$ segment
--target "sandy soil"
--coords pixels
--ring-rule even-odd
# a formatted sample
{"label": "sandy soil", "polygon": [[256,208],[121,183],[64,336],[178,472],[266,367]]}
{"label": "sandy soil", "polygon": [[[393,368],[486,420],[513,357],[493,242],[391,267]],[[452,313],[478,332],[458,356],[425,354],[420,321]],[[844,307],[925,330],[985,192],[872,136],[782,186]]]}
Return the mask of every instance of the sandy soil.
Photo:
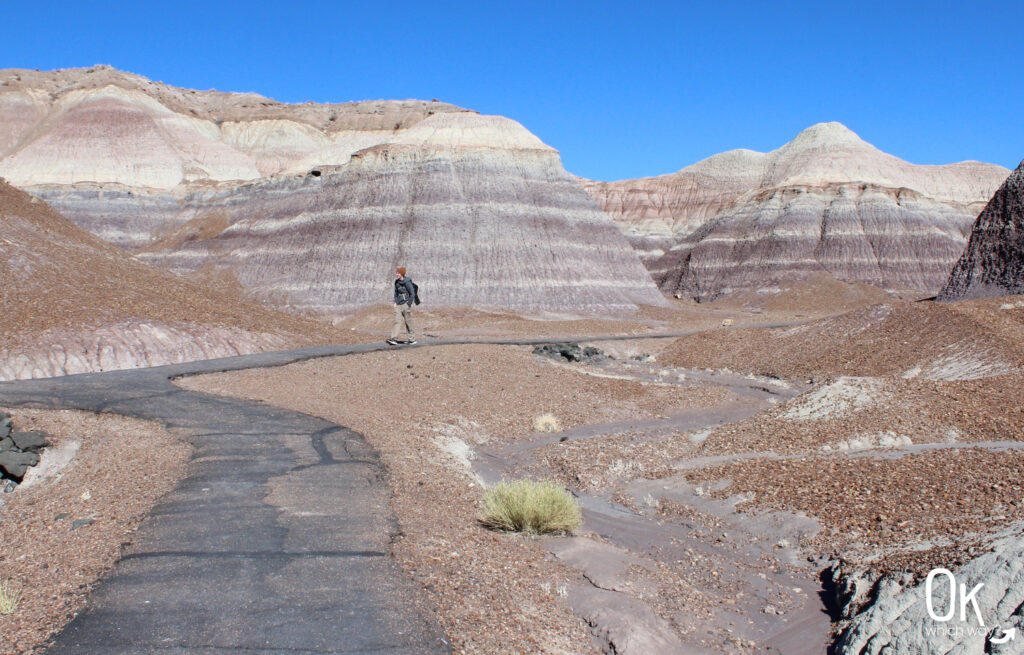
{"label": "sandy soil", "polygon": [[572,614],[564,598],[566,586],[582,582],[580,573],[559,563],[532,539],[486,531],[477,523],[483,491],[467,460],[474,448],[508,442],[531,433],[534,417],[551,411],[564,427],[650,415],[665,415],[684,408],[721,400],[729,394],[719,390],[691,389],[590,376],[532,355],[527,347],[449,346],[429,349],[407,349],[305,362],[278,369],[212,375],[180,380],[189,389],[244,396],[320,416],[362,432],[380,453],[389,472],[394,508],[405,536],[395,550],[400,561],[423,585],[439,608],[442,622],[459,653],[546,653],[593,652],[584,622]]}
{"label": "sandy soil", "polygon": [[775,286],[753,290],[741,289],[711,303],[701,304],[702,307],[724,309],[732,308],[764,312],[781,312],[796,316],[821,316],[827,314],[845,313],[865,306],[896,301],[902,296],[892,294],[868,284],[857,282],[843,282],[823,271],[805,280],[782,281]]}
{"label": "sandy soil", "polygon": [[[820,302],[812,307],[787,291],[766,308],[741,302],[708,303],[699,305],[691,301],[670,299],[671,307],[642,306],[634,316],[603,317],[549,313],[538,315],[529,315],[496,308],[434,307],[426,304],[416,307],[413,314],[416,327],[423,335],[441,337],[543,338],[573,335],[578,338],[617,334],[637,335],[654,332],[677,332],[721,327],[723,323],[738,326],[768,323],[780,323],[826,316],[866,306],[892,297],[872,287],[873,293],[853,296],[838,294],[836,302]],[[363,335],[367,341],[386,338],[390,331],[393,312],[389,305],[375,305],[336,322],[336,326]]]}
{"label": "sandy soil", "polygon": [[[792,379],[833,377],[841,375],[862,376],[928,375],[926,367],[959,369],[959,376],[992,374],[992,368],[1000,368],[1005,372],[1024,363],[1024,296],[944,304],[931,302],[913,303],[899,302],[866,306],[842,315],[788,328],[737,330],[699,334],[680,339],[666,348],[659,356],[663,363],[680,366],[720,368]],[[934,377],[945,377],[939,369]]]}
{"label": "sandy soil", "polygon": [[897,439],[903,444],[946,444],[1024,440],[1021,428],[1024,423],[1024,379],[1020,376],[995,376],[978,380],[937,381],[890,378],[839,378],[834,382],[817,385],[803,397],[761,413],[749,419],[715,430],[694,453],[701,456],[772,452],[777,454],[792,455],[858,448],[880,440],[883,444]]}
{"label": "sandy soil", "polygon": [[[541,337],[564,334],[584,335],[613,334],[629,334],[653,330],[653,325],[639,317],[603,319],[593,317],[553,314],[530,316],[502,309],[485,309],[461,307],[435,307],[421,305],[413,309],[414,325],[421,335],[432,337],[462,337],[479,336],[502,337]],[[388,305],[376,305],[360,311],[337,323],[337,327],[349,329],[365,336],[367,341],[385,338],[390,332],[394,309]]]}
{"label": "sandy soil", "polygon": [[1019,470],[1024,463],[1024,452],[994,452],[988,449],[966,448],[885,458],[881,452],[855,459],[839,456],[740,462],[685,472],[687,480],[712,490],[712,497],[727,498],[740,494],[743,500],[737,509],[754,513],[778,509],[815,516],[825,529],[804,545],[809,551],[870,565],[873,571],[882,575],[895,571],[909,571],[920,579],[936,566],[954,568],[979,553],[985,535],[997,533],[1024,519],[1024,480],[1006,474],[1006,470]]}
{"label": "sandy soil", "polygon": [[190,449],[156,424],[117,416],[68,411],[9,409],[16,428],[43,430],[54,436],[50,450],[80,446],[71,461],[48,478],[0,497],[0,578],[23,593],[16,613],[0,616],[0,654],[38,653],[48,637],[59,631],[84,605],[88,594],[102,574],[111,567],[134,530],[162,495],[184,476]]}

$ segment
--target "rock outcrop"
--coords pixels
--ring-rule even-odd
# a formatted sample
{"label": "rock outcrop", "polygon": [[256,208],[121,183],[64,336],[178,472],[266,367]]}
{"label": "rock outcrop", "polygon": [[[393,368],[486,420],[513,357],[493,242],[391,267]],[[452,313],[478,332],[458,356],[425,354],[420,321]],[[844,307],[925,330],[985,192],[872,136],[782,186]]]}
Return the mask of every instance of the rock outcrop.
{"label": "rock outcrop", "polygon": [[1024,161],[997,191],[975,222],[966,248],[954,267],[939,297],[940,301],[1009,295],[1024,293]]}
{"label": "rock outcrop", "polygon": [[39,73],[0,70],[0,119],[15,117],[0,137],[0,171],[65,213],[75,223],[150,262],[184,273],[210,271],[235,279],[260,300],[293,310],[335,317],[359,306],[386,301],[394,266],[405,265],[435,305],[468,305],[577,313],[630,312],[640,304],[667,304],[627,241],[573,177],[563,170],[558,153],[516,122],[498,116],[486,116],[434,101],[285,105],[255,95],[180,90],[107,68]]}
{"label": "rock outcrop", "polygon": [[0,492],[7,493],[12,491],[20,484],[29,468],[39,464],[41,451],[50,445],[49,435],[39,431],[21,431],[14,428],[10,415],[5,412],[0,412]]}
{"label": "rock outcrop", "polygon": [[[962,653],[1021,653],[1019,642],[1024,625],[1021,607],[1024,602],[1024,539],[1019,533],[995,541],[991,552],[971,560],[953,574],[958,597],[951,597],[950,575],[940,574],[932,581],[932,611],[942,618],[954,608],[950,621],[936,621],[928,613],[927,582],[903,587],[897,580],[885,579],[875,583],[868,607],[853,618],[841,636],[834,652],[842,655],[881,655],[887,653],[926,655]],[[959,584],[969,591],[980,585],[975,597],[977,614],[971,602],[964,603],[963,621],[960,612]]]}
{"label": "rock outcrop", "polygon": [[837,122],[811,126],[780,149],[767,153],[739,150],[716,155],[672,175],[609,183],[584,181],[587,190],[613,218],[637,249],[663,291],[709,301],[740,288],[755,288],[826,272],[841,280],[865,282],[893,291],[909,290],[923,294],[937,292],[963,246],[970,221],[1008,172],[1002,167],[974,162],[937,166],[917,166],[880,151]]}
{"label": "rock outcrop", "polygon": [[327,326],[272,311],[260,305],[239,300],[236,295],[179,279],[173,274],[136,260],[121,250],[73,225],[44,203],[0,180],[0,332],[0,379],[19,379],[161,364],[247,353],[337,339]]}

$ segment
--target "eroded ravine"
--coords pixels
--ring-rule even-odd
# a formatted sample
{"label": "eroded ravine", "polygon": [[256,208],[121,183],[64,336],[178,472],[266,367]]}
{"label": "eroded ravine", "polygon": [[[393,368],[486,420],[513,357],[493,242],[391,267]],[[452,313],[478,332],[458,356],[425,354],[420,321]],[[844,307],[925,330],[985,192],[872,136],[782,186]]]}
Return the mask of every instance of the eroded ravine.
{"label": "eroded ravine", "polygon": [[[818,579],[820,567],[801,559],[794,548],[799,538],[813,535],[819,528],[813,519],[777,512],[755,518],[737,513],[732,502],[712,501],[679,476],[656,480],[629,479],[628,473],[597,492],[573,488],[583,507],[585,536],[545,539],[544,546],[566,563],[580,570],[589,583],[566,590],[574,611],[588,622],[607,650],[618,653],[671,652],[764,652],[820,654],[826,650],[831,624]],[[528,471],[533,475],[554,476],[543,454],[562,443],[625,434],[644,444],[684,433],[694,434],[744,419],[803,392],[803,385],[718,371],[672,369],[615,359],[596,363],[568,365],[584,373],[664,384],[723,388],[731,392],[732,399],[719,405],[680,411],[668,417],[581,425],[556,434],[537,433],[498,448],[477,453],[474,470],[489,484]],[[666,621],[664,607],[650,592],[650,579],[663,574],[676,577],[695,593],[693,598],[673,598],[678,610]],[[686,457],[673,465],[686,468]]]}

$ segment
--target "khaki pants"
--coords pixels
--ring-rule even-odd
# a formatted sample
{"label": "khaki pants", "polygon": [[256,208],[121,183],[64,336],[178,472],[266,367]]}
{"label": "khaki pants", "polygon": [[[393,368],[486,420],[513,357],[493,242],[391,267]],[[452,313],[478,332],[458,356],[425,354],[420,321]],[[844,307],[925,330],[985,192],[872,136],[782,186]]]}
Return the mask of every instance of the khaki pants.
{"label": "khaki pants", "polygon": [[415,340],[415,335],[411,317],[411,307],[405,303],[400,305],[395,305],[394,321],[391,336],[392,339],[398,339],[400,333],[404,327],[408,340]]}

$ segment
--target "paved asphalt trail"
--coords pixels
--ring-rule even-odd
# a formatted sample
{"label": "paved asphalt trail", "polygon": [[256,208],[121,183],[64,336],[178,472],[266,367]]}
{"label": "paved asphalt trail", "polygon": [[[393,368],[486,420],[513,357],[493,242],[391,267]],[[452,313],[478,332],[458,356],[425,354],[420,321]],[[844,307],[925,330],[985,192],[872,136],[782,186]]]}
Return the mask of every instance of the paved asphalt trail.
{"label": "paved asphalt trail", "polygon": [[[211,654],[232,651],[256,655],[275,653],[393,653],[405,655],[451,652],[439,626],[422,605],[423,594],[390,556],[390,542],[400,532],[389,505],[389,492],[377,454],[358,433],[316,417],[252,401],[210,395],[181,389],[170,381],[177,376],[283,365],[312,358],[387,349],[379,343],[350,346],[325,346],[149,368],[0,383],[0,405],[82,409],[159,421],[194,447],[186,478],[154,508],[118,561],[90,597],[86,610],[62,631],[47,652],[53,655]],[[561,341],[552,339],[437,340],[422,345],[445,345],[461,343],[534,344]],[[628,337],[586,337],[582,341],[682,336],[693,332]]]}

